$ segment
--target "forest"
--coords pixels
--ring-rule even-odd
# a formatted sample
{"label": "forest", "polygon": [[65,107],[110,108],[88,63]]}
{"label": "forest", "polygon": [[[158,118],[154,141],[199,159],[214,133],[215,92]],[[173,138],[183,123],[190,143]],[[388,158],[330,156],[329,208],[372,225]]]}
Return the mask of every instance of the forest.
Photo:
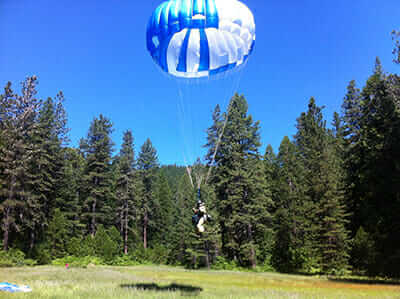
{"label": "forest", "polygon": [[[260,123],[248,113],[248,104],[244,95],[235,94],[231,99],[229,111],[222,112],[218,104],[212,114],[212,123],[207,130],[206,157],[191,167],[191,177],[183,165],[160,165],[156,149],[149,138],[141,147],[135,144],[134,128],[125,132],[120,150],[114,149],[112,120],[103,115],[94,118],[78,147],[69,147],[67,114],[63,92],[46,99],[36,98],[39,80],[36,76],[27,77],[18,91],[9,81],[0,95],[0,197],[1,237],[0,266],[59,264],[78,264],[133,265],[150,263],[185,266],[189,268],[242,269],[296,273],[344,275],[349,273],[372,276],[400,277],[400,120],[400,76],[386,73],[377,57],[372,73],[366,82],[349,81],[340,111],[333,115],[333,122],[329,125],[317,98],[310,98],[307,110],[293,120],[297,130],[294,136],[284,136],[278,150],[269,145],[261,152]],[[196,233],[191,220],[199,180],[203,180],[201,195],[212,217],[203,234]],[[398,47],[394,50],[395,62],[400,63]]]}

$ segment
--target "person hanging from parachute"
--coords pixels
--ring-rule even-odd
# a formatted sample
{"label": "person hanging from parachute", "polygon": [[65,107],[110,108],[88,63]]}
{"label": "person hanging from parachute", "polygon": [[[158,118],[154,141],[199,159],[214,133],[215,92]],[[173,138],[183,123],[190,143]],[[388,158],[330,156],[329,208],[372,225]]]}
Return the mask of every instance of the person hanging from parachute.
{"label": "person hanging from parachute", "polygon": [[[248,7],[239,0],[168,0],[161,3],[154,11],[148,23],[146,35],[147,48],[154,61],[161,69],[172,77],[190,80],[201,78],[217,78],[241,69],[246,63],[254,48],[256,37],[254,16]],[[227,117],[220,133],[213,157],[213,161],[209,165],[208,175],[196,177],[197,187],[197,202],[192,220],[199,233],[205,232],[204,224],[211,219],[201,198],[200,186],[202,181],[207,184],[219,145],[227,122]],[[191,174],[191,168],[187,166],[188,174],[193,188],[195,188]]]}
{"label": "person hanging from parachute", "polygon": [[201,192],[200,187],[197,192],[197,200],[196,207],[192,209],[194,213],[192,217],[192,224],[196,226],[197,230],[199,233],[203,233],[205,230],[204,224],[208,221],[211,221],[211,217],[207,212],[205,204],[202,200],[201,197]]}

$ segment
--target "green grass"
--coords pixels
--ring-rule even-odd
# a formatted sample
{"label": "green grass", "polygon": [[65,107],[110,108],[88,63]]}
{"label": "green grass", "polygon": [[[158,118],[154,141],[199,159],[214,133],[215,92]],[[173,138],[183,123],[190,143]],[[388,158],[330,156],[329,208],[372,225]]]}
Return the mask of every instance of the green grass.
{"label": "green grass", "polygon": [[0,268],[0,282],[6,281],[13,283],[29,285],[33,289],[33,293],[19,294],[11,294],[0,291],[0,298],[72,298],[76,299],[109,298],[228,298],[360,298],[400,298],[400,284],[375,283],[370,281],[342,281],[295,275],[288,275],[272,273],[263,273],[220,271],[191,271],[178,268],[159,266],[115,267],[104,267],[72,268],[67,270],[63,267],[47,266],[26,268]]}

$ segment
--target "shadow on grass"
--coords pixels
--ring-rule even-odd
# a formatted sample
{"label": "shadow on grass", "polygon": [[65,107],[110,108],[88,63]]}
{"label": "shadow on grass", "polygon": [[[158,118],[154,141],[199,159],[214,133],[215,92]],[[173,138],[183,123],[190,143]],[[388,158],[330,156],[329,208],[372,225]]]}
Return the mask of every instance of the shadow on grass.
{"label": "shadow on grass", "polygon": [[133,288],[139,290],[149,291],[166,292],[180,292],[184,295],[190,295],[195,296],[199,294],[203,289],[202,288],[189,285],[184,285],[172,283],[172,284],[165,286],[160,286],[154,283],[140,283],[136,284],[123,284],[119,286],[122,288],[126,288],[128,289]]}
{"label": "shadow on grass", "polygon": [[333,277],[329,277],[328,280],[335,282],[347,283],[356,284],[369,284],[374,285],[372,284],[379,285],[392,285],[399,286],[400,284],[400,280],[394,279],[384,279],[364,278],[342,278],[336,277],[338,278]]}

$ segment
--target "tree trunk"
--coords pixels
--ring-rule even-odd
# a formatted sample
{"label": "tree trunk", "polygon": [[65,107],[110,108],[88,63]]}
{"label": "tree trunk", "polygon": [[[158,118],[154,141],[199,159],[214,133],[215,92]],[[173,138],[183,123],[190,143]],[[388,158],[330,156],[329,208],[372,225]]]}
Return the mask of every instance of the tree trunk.
{"label": "tree trunk", "polygon": [[192,257],[192,262],[194,270],[196,267],[197,269],[197,257],[195,256]]}
{"label": "tree trunk", "polygon": [[30,242],[29,249],[31,253],[32,251],[34,246],[35,240],[35,232],[33,228],[30,233]]}
{"label": "tree trunk", "polygon": [[128,208],[127,206],[125,213],[125,222],[124,239],[124,254],[127,255],[128,253]]}
{"label": "tree trunk", "polygon": [[248,224],[248,233],[249,241],[251,244],[250,255],[250,259],[251,265],[253,269],[256,268],[256,254],[253,242],[252,233],[252,225],[250,224]]}
{"label": "tree trunk", "polygon": [[124,222],[123,224],[124,218],[124,210],[123,210],[120,215],[120,231],[121,237],[124,233]]}
{"label": "tree trunk", "polygon": [[[4,209],[4,213],[3,230],[3,247],[4,251],[8,251],[9,247],[9,242],[10,220],[12,209],[10,206],[6,205]],[[15,176],[12,176],[11,181],[10,192],[8,198],[9,202],[13,202],[13,200],[14,188],[16,184],[16,180]]]}
{"label": "tree trunk", "polygon": [[214,262],[219,255],[219,250],[218,245],[215,241],[215,244],[213,241],[214,252],[212,261]]}
{"label": "tree trunk", "polygon": [[96,218],[95,214],[96,210],[96,198],[93,202],[92,207],[92,211],[91,228],[91,236],[93,237],[95,236],[96,224]]}
{"label": "tree trunk", "polygon": [[144,216],[143,227],[143,243],[144,249],[147,249],[147,233],[148,217],[148,213],[146,209]]}
{"label": "tree trunk", "polygon": [[210,268],[210,257],[209,242],[207,241],[205,241],[205,254],[206,252],[205,259],[206,265],[209,270]]}
{"label": "tree trunk", "polygon": [[10,225],[9,220],[9,207],[6,207],[5,210],[5,218],[3,224],[3,232],[4,230],[3,237],[3,249],[4,251],[8,251],[9,230]]}

